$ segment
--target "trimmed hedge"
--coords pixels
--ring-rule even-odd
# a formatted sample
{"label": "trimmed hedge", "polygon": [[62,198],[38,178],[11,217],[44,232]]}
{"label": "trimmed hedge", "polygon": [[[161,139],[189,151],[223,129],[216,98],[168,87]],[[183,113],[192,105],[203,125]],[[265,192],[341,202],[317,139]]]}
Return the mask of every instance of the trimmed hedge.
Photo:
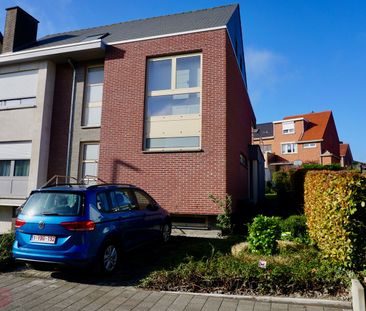
{"label": "trimmed hedge", "polygon": [[304,187],[305,191],[305,211],[310,238],[314,241],[321,251],[324,258],[328,259],[331,263],[354,269],[359,269],[365,267],[366,241],[365,237],[366,231],[366,177],[358,173],[351,172],[319,171],[311,171],[306,174]]}

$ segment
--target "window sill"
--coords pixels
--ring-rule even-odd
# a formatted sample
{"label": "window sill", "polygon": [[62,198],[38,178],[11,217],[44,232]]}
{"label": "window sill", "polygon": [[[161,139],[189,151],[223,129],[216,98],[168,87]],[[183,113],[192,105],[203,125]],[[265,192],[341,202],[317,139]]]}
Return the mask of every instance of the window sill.
{"label": "window sill", "polygon": [[101,128],[101,125],[89,125],[85,126],[81,126],[82,129],[90,129]]}
{"label": "window sill", "polygon": [[192,148],[188,149],[188,148],[186,149],[165,149],[147,150],[143,150],[142,153],[145,154],[166,153],[192,153],[203,152],[205,151],[201,148]]}
{"label": "window sill", "polygon": [[1,111],[13,110],[22,109],[35,108],[38,106],[34,105],[28,105],[30,106],[26,106],[12,107],[1,107],[0,110]]}

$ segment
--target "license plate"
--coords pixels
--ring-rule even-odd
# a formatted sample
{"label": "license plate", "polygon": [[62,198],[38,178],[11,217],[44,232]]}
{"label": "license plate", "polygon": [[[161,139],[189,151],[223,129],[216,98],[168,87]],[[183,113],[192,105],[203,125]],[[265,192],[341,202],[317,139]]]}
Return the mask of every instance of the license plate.
{"label": "license plate", "polygon": [[31,239],[31,242],[40,243],[42,243],[55,244],[56,240],[56,236],[38,235],[33,235]]}

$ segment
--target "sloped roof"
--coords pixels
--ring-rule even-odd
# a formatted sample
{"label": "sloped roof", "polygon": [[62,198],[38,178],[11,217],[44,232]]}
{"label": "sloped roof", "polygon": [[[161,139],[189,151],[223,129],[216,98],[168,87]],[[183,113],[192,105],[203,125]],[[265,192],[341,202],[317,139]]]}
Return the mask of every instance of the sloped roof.
{"label": "sloped roof", "polygon": [[38,39],[36,43],[24,50],[57,46],[67,44],[78,43],[87,40],[91,36],[107,34],[103,39],[104,42],[109,43],[143,38],[185,32],[197,31],[205,29],[226,26],[237,8],[238,4],[234,4],[212,8],[163,16],[137,20],[135,20],[97,27],[49,35]]}
{"label": "sloped roof", "polygon": [[284,120],[294,119],[299,118],[304,118],[306,123],[305,126],[305,130],[303,135],[299,141],[309,141],[314,140],[323,139],[327,125],[332,115],[332,111],[325,111],[323,112],[317,112],[319,113],[314,112],[307,114],[292,116],[285,117]]}
{"label": "sloped roof", "polygon": [[271,122],[267,123],[257,124],[256,128],[257,128],[258,131],[253,133],[253,137],[256,138],[261,138],[272,137],[273,135],[273,124],[274,123]]}
{"label": "sloped roof", "polygon": [[340,156],[346,156],[348,149],[350,152],[350,148],[349,144],[340,144]]}

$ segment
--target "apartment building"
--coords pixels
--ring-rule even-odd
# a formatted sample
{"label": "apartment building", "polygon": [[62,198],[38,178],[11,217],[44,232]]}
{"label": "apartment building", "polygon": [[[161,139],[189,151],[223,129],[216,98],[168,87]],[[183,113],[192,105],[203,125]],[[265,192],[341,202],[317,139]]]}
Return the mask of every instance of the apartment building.
{"label": "apartment building", "polygon": [[19,7],[8,8],[0,62],[0,215],[7,219],[14,208],[23,202],[30,190],[40,186],[54,175],[74,176],[79,179],[86,175],[95,175],[107,182],[136,184],[150,192],[160,204],[174,215],[201,217],[206,225],[208,218],[222,211],[208,199],[209,193],[223,198],[227,193],[232,196],[234,205],[247,200],[256,201],[260,195],[263,160],[257,146],[251,146],[251,133],[256,121],[247,91],[245,65],[239,5],[231,5],[215,8],[91,28],[51,35],[37,39],[38,21]]}

